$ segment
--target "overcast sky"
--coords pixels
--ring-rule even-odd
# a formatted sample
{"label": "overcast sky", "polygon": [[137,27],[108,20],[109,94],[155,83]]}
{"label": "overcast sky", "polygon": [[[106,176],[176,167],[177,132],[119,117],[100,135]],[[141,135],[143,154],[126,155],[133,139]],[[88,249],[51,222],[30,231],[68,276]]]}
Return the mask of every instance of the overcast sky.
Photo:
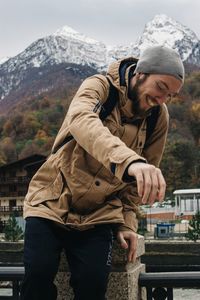
{"label": "overcast sky", "polygon": [[155,15],[163,13],[187,26],[192,30],[200,37],[200,0],[0,0],[0,58],[7,56],[13,56],[22,51],[34,41],[41,37],[46,36],[67,25],[80,32],[90,37],[103,42],[108,45],[123,44],[127,44],[135,41],[138,36],[142,34],[145,25],[148,21],[152,20]]}

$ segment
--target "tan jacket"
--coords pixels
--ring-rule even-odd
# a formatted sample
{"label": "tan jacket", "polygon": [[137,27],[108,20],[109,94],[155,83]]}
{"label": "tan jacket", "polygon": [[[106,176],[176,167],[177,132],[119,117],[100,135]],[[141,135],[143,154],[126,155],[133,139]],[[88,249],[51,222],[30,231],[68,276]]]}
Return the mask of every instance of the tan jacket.
{"label": "tan jacket", "polygon": [[[134,231],[138,230],[136,217],[140,200],[138,196],[135,181],[125,183],[122,178],[127,167],[131,162],[142,160],[159,167],[165,143],[168,126],[168,114],[166,106],[162,104],[156,127],[148,142],[148,146],[144,148],[146,136],[146,119],[143,119],[137,126],[128,122],[138,117],[131,111],[131,101],[127,96],[128,74],[130,67],[126,71],[125,76],[126,86],[120,86],[119,77],[119,71],[120,61],[111,64],[107,75],[119,92],[119,102],[114,108],[109,116],[102,122],[99,117],[99,104],[107,100],[109,89],[109,83],[105,76],[101,75],[92,76],[83,82],[72,101],[67,114],[53,145],[53,150],[60,145],[66,136],[72,135],[73,139],[60,148],[55,154],[51,154],[34,176],[31,181],[24,205],[24,217],[33,216],[38,216],[53,220],[61,224],[76,228],[81,230],[97,224],[110,223],[121,224],[120,228],[124,230],[129,229]],[[115,166],[114,175],[111,169]],[[121,122],[126,118],[126,123]]]}

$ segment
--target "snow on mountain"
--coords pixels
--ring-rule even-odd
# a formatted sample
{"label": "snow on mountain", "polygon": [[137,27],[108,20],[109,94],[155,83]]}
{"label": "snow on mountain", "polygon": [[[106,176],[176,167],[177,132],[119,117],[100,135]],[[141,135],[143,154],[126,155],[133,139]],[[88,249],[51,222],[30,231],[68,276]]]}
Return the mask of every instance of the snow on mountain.
{"label": "snow on mountain", "polygon": [[93,44],[99,44],[99,42],[86,36],[81,33],[80,33],[68,26],[64,26],[63,28],[57,30],[53,35],[57,36],[61,36],[68,39],[68,38],[75,39],[84,43]]}
{"label": "snow on mountain", "polygon": [[0,58],[0,65],[4,63],[9,59],[10,59],[10,57],[6,57],[8,56]]}
{"label": "snow on mountain", "polygon": [[163,14],[155,16],[151,21],[147,23],[142,34],[137,40],[135,44],[111,46],[107,46],[103,43],[90,38],[82,34],[67,26],[65,26],[51,35],[40,39],[34,42],[20,54],[0,64],[0,99],[5,98],[13,90],[20,89],[20,85],[25,81],[28,75],[30,81],[32,71],[41,68],[46,68],[61,64],[73,64],[90,67],[98,71],[105,70],[109,63],[119,58],[132,55],[138,57],[141,51],[147,47],[157,44],[162,44],[177,50],[180,54],[184,62],[188,62],[200,66],[200,42],[195,33],[185,26]]}
{"label": "snow on mountain", "polygon": [[8,67],[8,71],[12,71],[20,65],[20,69],[26,69],[26,67],[39,67],[47,64],[48,63],[53,64],[57,64],[65,62],[79,64],[87,64],[96,68],[105,64],[106,50],[106,46],[102,43],[89,38],[77,32],[69,27],[65,26],[52,35],[42,38],[33,43],[21,53],[9,61]]}
{"label": "snow on mountain", "polygon": [[183,61],[186,61],[192,52],[193,48],[198,44],[199,44],[199,40],[195,33],[187,27],[167,16],[163,14],[155,16],[153,20],[147,23],[144,29],[142,36],[138,40],[138,41],[134,46],[139,49],[139,52],[149,46],[152,46],[156,44],[161,44],[174,49],[179,52]]}
{"label": "snow on mountain", "polygon": [[55,65],[63,63],[70,63],[80,65],[86,65],[95,69],[100,69],[105,67],[107,47],[102,43],[89,38],[77,32],[69,27],[66,26],[51,35],[40,39],[31,44],[31,45],[18,55],[10,59],[5,63],[0,66],[0,72],[5,75],[0,77],[0,99],[2,99],[9,94],[10,91],[14,88],[16,89],[26,77],[28,72],[35,68]]}
{"label": "snow on mountain", "polygon": [[107,57],[106,66],[113,61],[117,59],[119,59],[123,57],[130,56],[136,56],[136,58],[139,54],[138,49],[135,48],[134,44],[130,43],[132,44],[127,45],[123,46],[125,45],[108,46],[107,49]]}
{"label": "snow on mountain", "polygon": [[[198,38],[194,32],[187,27],[167,16],[163,14],[159,14],[154,17],[151,21],[146,24],[143,32],[141,36],[137,40],[135,44],[131,44],[125,47],[121,46],[115,46],[110,52],[112,56],[117,57],[129,55],[133,55],[139,57],[140,53],[147,47],[159,44],[175,49],[180,55],[183,61],[190,60],[190,63],[200,63],[200,42]],[[192,54],[192,59],[190,58]]]}

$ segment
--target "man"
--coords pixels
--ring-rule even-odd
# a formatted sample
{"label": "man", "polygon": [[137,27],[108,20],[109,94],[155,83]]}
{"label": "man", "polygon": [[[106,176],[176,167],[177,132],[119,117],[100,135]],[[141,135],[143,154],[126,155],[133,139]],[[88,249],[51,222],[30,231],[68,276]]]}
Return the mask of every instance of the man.
{"label": "man", "polygon": [[[57,272],[61,249],[65,249],[71,273],[70,283],[75,295],[75,300],[104,300],[110,268],[113,234],[113,229],[122,247],[128,250],[128,261],[135,261],[137,242],[137,223],[138,205],[147,203],[152,204],[156,199],[162,202],[165,192],[165,182],[159,166],[165,144],[168,127],[168,114],[165,102],[180,92],[184,79],[184,68],[179,56],[175,51],[162,46],[155,46],[145,50],[139,60],[131,58],[114,62],[110,67],[106,77],[102,75],[95,75],[85,80],[80,87],[73,100],[53,146],[52,153],[35,175],[31,181],[24,205],[24,215],[26,219],[25,244],[24,253],[25,274],[21,294],[21,299],[32,300],[56,300],[57,291],[53,281]],[[105,119],[100,119],[100,115],[105,109],[103,105],[107,101],[111,84],[115,87],[119,100]],[[152,133],[147,139],[148,123],[155,123]],[[152,118],[153,111],[157,107],[157,120]]]}

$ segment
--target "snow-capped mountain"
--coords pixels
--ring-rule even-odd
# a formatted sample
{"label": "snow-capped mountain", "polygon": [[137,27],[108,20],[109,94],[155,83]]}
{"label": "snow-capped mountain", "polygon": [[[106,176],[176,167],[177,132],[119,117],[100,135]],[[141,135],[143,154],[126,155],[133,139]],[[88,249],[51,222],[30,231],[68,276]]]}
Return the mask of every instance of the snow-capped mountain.
{"label": "snow-capped mountain", "polygon": [[163,14],[155,16],[151,21],[146,24],[143,32],[141,36],[137,40],[135,44],[132,44],[125,47],[116,47],[110,51],[112,51],[112,56],[120,57],[123,55],[134,55],[138,57],[142,51],[146,48],[157,44],[161,44],[167,47],[175,49],[180,55],[183,61],[199,65],[200,67],[200,41],[194,32],[187,27],[167,16]]}
{"label": "snow-capped mountain", "polygon": [[162,44],[168,47],[176,50],[180,55],[183,61],[187,61],[196,45],[199,45],[199,40],[195,33],[187,27],[167,16],[162,14],[163,15],[156,15],[153,20],[147,23],[145,27],[142,35],[135,44],[135,48],[140,50],[139,52],[149,46],[152,46],[156,44]]}
{"label": "snow-capped mountain", "polygon": [[71,63],[79,65],[86,65],[98,69],[105,66],[106,56],[106,46],[102,43],[86,37],[79,33],[69,27],[66,26],[49,36],[40,39],[31,44],[28,48],[18,55],[10,59],[6,62],[0,65],[0,72],[4,75],[0,77],[0,99],[1,99],[7,96],[13,88],[15,89],[19,87],[20,83],[26,79],[28,73],[32,71],[33,69],[48,66],[57,65],[63,63]]}
{"label": "snow-capped mountain", "polygon": [[58,30],[51,35],[40,39],[32,43],[31,45],[18,55],[9,59],[3,63],[0,62],[0,100],[5,99],[12,93],[20,90],[22,84],[25,88],[27,83],[31,86],[32,80],[40,80],[45,77],[45,90],[52,89],[52,82],[48,86],[48,77],[54,66],[63,65],[63,68],[68,68],[67,64],[72,64],[77,66],[83,66],[91,68],[98,72],[106,69],[107,65],[114,60],[126,56],[138,56],[142,50],[149,46],[157,44],[162,44],[177,50],[180,54],[184,62],[200,66],[200,42],[195,33],[185,26],[165,15],[156,15],[153,20],[147,23],[144,29],[142,36],[138,38],[135,44],[112,46],[107,46],[103,43],[87,37],[71,28],[66,26]]}

